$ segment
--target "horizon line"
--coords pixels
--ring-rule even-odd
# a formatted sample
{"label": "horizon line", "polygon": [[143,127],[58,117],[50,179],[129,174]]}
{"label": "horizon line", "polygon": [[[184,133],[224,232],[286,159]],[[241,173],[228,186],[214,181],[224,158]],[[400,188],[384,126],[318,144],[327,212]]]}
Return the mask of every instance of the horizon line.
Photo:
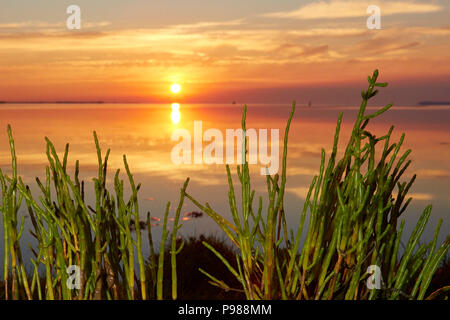
{"label": "horizon line", "polygon": [[[235,101],[229,102],[166,102],[144,101],[102,101],[104,100],[80,101],[75,100],[63,101],[59,100],[53,101],[51,100],[47,101],[43,100],[29,101],[1,101],[0,99],[0,104],[170,104],[174,103],[187,104],[227,104],[235,106],[250,104],[266,104],[271,105],[280,103],[284,104],[288,102],[284,101],[274,102],[251,102],[239,103]],[[446,106],[450,105],[450,101],[443,101],[424,100],[416,102],[415,106]],[[294,102],[299,106],[303,105],[312,107],[312,102],[310,101],[303,103],[295,102],[297,101],[293,100],[288,103],[292,104]],[[329,104],[318,103],[314,106],[329,106]],[[348,106],[348,104],[339,104],[339,103],[334,106]]]}

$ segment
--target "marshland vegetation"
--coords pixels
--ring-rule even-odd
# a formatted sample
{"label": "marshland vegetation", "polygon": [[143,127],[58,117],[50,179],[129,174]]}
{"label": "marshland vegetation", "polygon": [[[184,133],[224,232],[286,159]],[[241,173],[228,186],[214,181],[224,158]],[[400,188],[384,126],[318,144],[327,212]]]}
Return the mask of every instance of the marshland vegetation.
{"label": "marshland vegetation", "polygon": [[[229,189],[224,199],[229,203],[232,221],[214,210],[214,204],[198,202],[193,191],[188,190],[189,177],[181,188],[171,231],[168,227],[170,202],[165,207],[159,249],[155,248],[151,225],[152,217],[148,211],[145,222],[137,199],[141,184],[135,180],[125,155],[123,156],[124,180],[119,169],[115,173],[111,189],[107,183],[109,151],[102,150],[95,131],[94,140],[97,152],[98,171],[94,181],[95,203],[87,203],[85,183],[79,178],[80,164],[76,162],[73,176],[68,171],[69,144],[60,157],[51,141],[46,137],[47,166],[44,179],[35,178],[40,194],[33,194],[17,170],[17,160],[12,129],[8,126],[9,146],[11,153],[11,174],[7,174],[0,169],[2,226],[4,265],[0,297],[7,299],[158,299],[209,298],[203,288],[193,294],[197,278],[207,281],[219,298],[276,299],[420,299],[440,297],[448,292],[449,284],[430,293],[433,276],[450,248],[450,239],[437,243],[442,220],[438,223],[433,240],[423,244],[420,239],[432,211],[431,205],[425,208],[403,249],[401,245],[405,223],[402,219],[411,200],[407,195],[416,177],[403,181],[403,175],[410,165],[410,150],[402,151],[405,134],[397,141],[392,141],[393,126],[385,135],[375,136],[368,129],[371,122],[392,107],[391,103],[371,114],[366,113],[367,102],[388,84],[378,82],[378,71],[368,78],[368,88],[362,92],[362,102],[349,139],[343,151],[339,153],[338,146],[343,113],[338,116],[332,152],[328,155],[322,150],[319,174],[313,178],[304,205],[299,211],[298,224],[294,229],[288,228],[284,208],[284,198],[287,180],[288,135],[295,108],[294,103],[286,126],[280,174],[266,175],[267,195],[256,199],[251,182],[247,157],[233,175],[230,166],[226,166],[226,181]],[[190,200],[199,210],[195,215],[207,214],[221,229],[227,241],[220,241],[213,237],[180,239],[177,234],[181,227],[183,203]],[[32,223],[31,235],[37,240],[31,246],[33,256],[30,260],[32,271],[26,269],[20,240],[26,230],[23,216],[17,214],[25,206]],[[370,290],[367,286],[368,268],[374,265],[380,267],[382,280],[380,289]],[[74,264],[80,268],[80,287],[71,290],[67,268]],[[244,136],[242,150],[247,150],[246,127],[246,109],[244,105],[242,124]],[[149,252],[143,252],[143,237],[148,238]]]}

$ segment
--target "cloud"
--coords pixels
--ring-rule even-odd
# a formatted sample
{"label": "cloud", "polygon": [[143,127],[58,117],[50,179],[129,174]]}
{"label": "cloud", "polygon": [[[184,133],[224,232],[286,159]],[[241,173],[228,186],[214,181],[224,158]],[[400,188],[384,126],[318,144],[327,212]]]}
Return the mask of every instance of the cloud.
{"label": "cloud", "polygon": [[393,53],[401,53],[405,50],[411,49],[417,47],[419,47],[422,43],[418,41],[411,41],[403,43],[393,34],[392,36],[384,37],[379,37],[368,40],[363,42],[359,47],[360,51],[370,53],[374,55]]}
{"label": "cloud", "polygon": [[[130,97],[140,97],[152,95],[160,90],[154,79],[165,79],[175,74],[193,83],[191,95],[206,91],[203,84],[222,83],[207,92],[210,97],[228,99],[226,95],[246,96],[254,94],[253,88],[283,88],[286,98],[302,95],[299,85],[334,82],[332,74],[340,73],[343,77],[341,81],[352,81],[360,78],[360,69],[371,69],[374,64],[388,70],[405,70],[403,77],[419,74],[449,74],[450,67],[446,63],[450,45],[446,38],[450,33],[450,27],[437,26],[438,20],[431,26],[415,26],[397,24],[380,32],[371,32],[361,23],[329,20],[319,26],[307,25],[297,25],[299,21],[285,21],[288,25],[264,19],[263,23],[240,19],[225,21],[201,21],[196,23],[162,25],[137,29],[133,27],[119,28],[117,24],[107,28],[84,29],[74,32],[68,31],[62,22],[58,25],[43,24],[41,29],[32,27],[35,22],[0,23],[0,67],[6,80],[0,83],[3,99],[19,94],[19,87],[23,85],[28,95],[43,94],[37,87],[46,85],[59,88],[54,91],[65,92],[69,83],[76,84],[92,96],[96,94],[95,86],[102,87],[106,95],[106,86],[111,95],[121,95],[110,87],[133,91]],[[298,157],[319,157],[321,146],[313,149],[293,149]]]}
{"label": "cloud", "polygon": [[82,24],[82,27],[85,28],[92,28],[105,27],[111,25],[111,22],[106,21],[103,21],[99,22],[87,22]]}
{"label": "cloud", "polygon": [[411,28],[407,28],[406,27],[405,32],[416,34],[424,35],[445,36],[450,35],[450,27],[413,27]]}
{"label": "cloud", "polygon": [[289,43],[284,43],[275,48],[272,52],[272,56],[275,59],[292,60],[300,58],[303,58],[303,61],[306,61],[305,58],[318,59],[326,59],[329,53],[329,45],[316,45],[318,46],[310,45],[299,44]]}
{"label": "cloud", "polygon": [[291,35],[302,37],[350,37],[363,35],[367,33],[367,29],[355,28],[340,28],[336,27],[334,28],[328,27],[330,28],[313,28],[298,30],[293,30],[288,33]]}
{"label": "cloud", "polygon": [[[296,10],[283,12],[276,12],[264,14],[265,17],[280,18],[305,19],[325,19],[348,18],[365,16],[368,6],[372,5],[371,1],[349,0],[350,1],[340,0],[333,0],[329,1],[325,1],[313,2],[302,7]],[[444,8],[435,4],[429,4],[406,1],[388,1],[384,1],[378,2],[382,15],[406,14],[417,13],[427,13],[440,11]]]}
{"label": "cloud", "polygon": [[[21,21],[23,22],[0,23],[0,30],[9,30],[16,31],[22,29],[31,30],[40,30],[44,29],[47,31],[66,31],[66,24],[62,22],[54,23],[39,21]],[[99,22],[83,22],[81,26],[88,29],[92,28],[105,27],[111,25],[111,22],[105,21],[101,21]]]}
{"label": "cloud", "polygon": [[61,23],[54,23],[42,22],[36,21],[38,22],[28,21],[24,21],[22,22],[1,23],[0,25],[0,29],[17,29],[33,27],[36,28],[42,28],[61,27],[65,25]]}
{"label": "cloud", "polygon": [[221,21],[208,21],[200,22],[189,24],[181,24],[170,26],[169,28],[180,30],[204,29],[223,27],[238,26],[239,26],[243,24],[245,20],[243,19],[235,19],[237,20]]}
{"label": "cloud", "polygon": [[0,33],[0,40],[9,40],[42,39],[50,39],[48,40],[55,39],[55,40],[62,39],[68,39],[70,40],[74,38],[80,38],[84,39],[88,38],[91,39],[95,39],[100,37],[104,37],[106,34],[102,32],[96,31],[86,31],[68,32],[62,31],[64,32],[29,32],[7,33],[3,33],[5,34]]}
{"label": "cloud", "polygon": [[294,54],[290,56],[291,59],[294,58],[309,56],[315,55],[323,53],[327,53],[329,50],[329,46],[327,45],[321,45],[317,46],[313,46],[308,48],[303,48],[301,52]]}

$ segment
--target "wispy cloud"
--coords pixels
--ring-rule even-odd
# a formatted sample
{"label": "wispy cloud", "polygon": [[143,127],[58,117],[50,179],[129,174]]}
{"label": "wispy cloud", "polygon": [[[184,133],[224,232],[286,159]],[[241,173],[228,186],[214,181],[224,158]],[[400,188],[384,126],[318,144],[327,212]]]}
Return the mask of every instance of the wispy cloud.
{"label": "wispy cloud", "polygon": [[34,27],[35,28],[40,28],[59,27],[64,25],[61,23],[53,23],[37,21],[23,21],[21,22],[1,23],[0,24],[0,29],[17,29]]}
{"label": "wispy cloud", "polygon": [[[292,11],[276,12],[264,14],[265,17],[280,18],[305,19],[325,19],[348,18],[365,16],[368,6],[374,4],[373,1],[347,0],[333,0],[329,1],[325,1],[313,2]],[[378,1],[377,4],[381,9],[383,15],[405,14],[420,13],[428,13],[440,11],[444,8],[438,4],[421,3],[409,1]]]}
{"label": "wispy cloud", "polygon": [[[64,22],[53,23],[41,21],[20,21],[22,22],[0,23],[0,30],[5,31],[13,31],[15,32],[23,30],[34,30],[38,31],[44,29],[47,31],[66,31],[66,26]],[[105,21],[101,21],[99,22],[83,22],[82,27],[87,29],[94,28],[105,27],[111,25],[111,22]]]}
{"label": "wispy cloud", "polygon": [[234,19],[236,20],[220,21],[210,21],[198,22],[190,24],[179,24],[171,26],[169,27],[173,29],[183,30],[202,29],[217,28],[230,27],[239,26],[245,23],[245,19]]}
{"label": "wispy cloud", "polygon": [[333,28],[311,28],[299,30],[291,30],[289,33],[296,36],[305,37],[321,37],[325,36],[330,37],[350,37],[367,34],[367,29],[359,28],[339,28],[335,27]]}
{"label": "wispy cloud", "polygon": [[[364,23],[335,20],[320,21],[320,25],[302,25],[301,21],[275,21],[258,18],[256,23],[250,18],[218,21],[213,18],[188,24],[155,25],[145,28],[126,27],[122,28],[108,22],[83,22],[82,30],[68,31],[63,23],[25,21],[12,23],[0,23],[0,67],[5,80],[0,82],[2,96],[18,95],[25,88],[31,90],[29,95],[41,94],[40,86],[63,87],[59,91],[67,90],[69,83],[76,84],[79,91],[91,92],[95,96],[94,84],[100,86],[112,83],[138,96],[159,91],[158,84],[152,83],[153,79],[166,81],[175,76],[182,80],[187,78],[193,85],[192,93],[207,92],[234,94],[239,82],[239,92],[256,87],[293,87],[304,84],[330,83],[335,81],[333,74],[339,73],[342,81],[353,81],[360,78],[361,69],[371,69],[374,64],[384,70],[402,70],[402,77],[431,74],[450,74],[448,37],[450,29],[447,25],[436,23],[418,26],[400,23],[379,32],[372,32],[366,28]],[[318,157],[319,147],[314,149],[302,148],[294,150],[301,157]],[[315,2],[300,9],[315,5],[332,5],[342,1]],[[220,81],[214,89],[204,90],[204,84],[215,86]],[[387,9],[382,4],[382,11]]]}
{"label": "wispy cloud", "polygon": [[373,55],[388,54],[396,53],[400,54],[406,50],[410,50],[421,45],[421,42],[417,41],[413,41],[403,42],[398,40],[398,34],[391,32],[391,35],[380,37],[375,37],[371,39],[366,40],[359,45],[360,52],[369,53]]}

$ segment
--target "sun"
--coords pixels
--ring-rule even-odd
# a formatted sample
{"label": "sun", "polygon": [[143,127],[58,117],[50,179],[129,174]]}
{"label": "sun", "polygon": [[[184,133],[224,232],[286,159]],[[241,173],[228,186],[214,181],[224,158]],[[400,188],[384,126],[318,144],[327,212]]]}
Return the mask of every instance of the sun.
{"label": "sun", "polygon": [[179,93],[181,90],[181,86],[177,83],[175,83],[171,85],[171,91],[174,93]]}

